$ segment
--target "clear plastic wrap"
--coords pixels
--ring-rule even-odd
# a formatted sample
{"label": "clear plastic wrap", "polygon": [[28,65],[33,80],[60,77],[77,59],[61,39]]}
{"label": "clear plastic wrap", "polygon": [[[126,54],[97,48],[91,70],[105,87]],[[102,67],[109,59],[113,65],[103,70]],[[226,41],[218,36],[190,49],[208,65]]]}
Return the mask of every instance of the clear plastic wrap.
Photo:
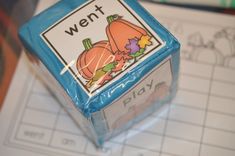
{"label": "clear plastic wrap", "polygon": [[61,103],[67,109],[69,113],[91,140],[98,146],[102,146],[105,141],[127,129],[137,122],[154,112],[174,97],[177,88],[177,84],[179,65],[179,54],[180,46],[177,40],[164,28],[144,9],[136,1],[130,0],[115,0],[111,1],[103,0],[90,0],[92,1],[78,0],[64,1],[62,0],[50,8],[35,17],[20,29],[19,35],[27,50],[28,54],[41,76]]}

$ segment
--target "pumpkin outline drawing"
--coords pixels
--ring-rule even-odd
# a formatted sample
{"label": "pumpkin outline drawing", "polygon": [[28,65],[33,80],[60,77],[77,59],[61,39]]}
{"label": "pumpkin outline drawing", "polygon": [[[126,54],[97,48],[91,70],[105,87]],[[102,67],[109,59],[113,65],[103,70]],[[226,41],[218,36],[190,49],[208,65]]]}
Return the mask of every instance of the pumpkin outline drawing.
{"label": "pumpkin outline drawing", "polygon": [[[125,65],[126,62],[133,59],[135,64],[135,62],[138,62],[136,58],[144,54],[145,48],[147,46],[153,45],[151,41],[146,42],[145,44],[146,44],[144,48],[141,48],[140,42],[145,35],[150,41],[151,37],[152,36],[149,36],[147,31],[143,28],[136,25],[122,18],[124,17],[117,14],[115,14],[107,17],[108,26],[106,28],[106,34],[110,43],[111,48],[114,53],[116,56],[116,61],[119,63],[113,71],[117,72],[121,70],[122,70]],[[133,41],[136,42],[134,46],[133,48]],[[133,51],[131,50],[136,49],[138,50]],[[128,49],[128,46],[130,46],[130,49]],[[137,46],[139,47],[134,47]]]}
{"label": "pumpkin outline drawing", "polygon": [[[83,40],[83,44],[85,48],[85,49],[79,56],[77,60],[76,66],[79,74],[85,79],[89,81],[87,84],[87,86],[89,89],[92,83],[91,81],[94,81],[94,77],[96,76],[96,72],[100,70],[101,70],[107,65],[114,62],[114,56],[110,48],[109,42],[107,41],[100,41],[93,44],[92,45],[91,39],[88,38]],[[99,81],[97,80],[99,79],[103,77],[101,75],[97,75],[100,77],[97,79],[96,77],[95,81]],[[104,71],[104,75],[105,74],[110,71]]]}
{"label": "pumpkin outline drawing", "polygon": [[126,44],[130,42],[128,41],[131,39],[139,39],[143,36],[144,36],[148,35],[147,31],[143,28],[131,23],[131,22],[128,21],[123,19],[122,16],[115,14],[116,15],[111,15],[107,17],[108,25],[106,28],[106,33],[112,49],[114,53],[119,52],[129,53],[129,51],[126,47]]}
{"label": "pumpkin outline drawing", "polygon": [[[122,19],[122,16],[116,15],[111,15],[106,18],[108,23],[105,29],[106,35],[108,39],[99,41],[93,44],[92,43],[90,38],[84,39],[82,42],[85,49],[78,57],[76,62],[76,66],[78,73],[84,79],[85,83],[85,87],[90,88],[95,85],[99,85],[96,87],[99,88],[104,85],[110,81],[115,77],[137,62],[137,58],[142,56],[145,51],[147,46],[152,46],[152,40],[151,42],[152,37],[148,34],[149,32],[143,28],[132,23],[126,20]],[[125,33],[120,36],[116,31],[121,31],[125,27]],[[136,45],[133,46],[139,46],[131,49],[132,45],[131,41],[136,40]],[[141,42],[143,38],[147,38],[147,41]],[[116,27],[120,29],[110,30]],[[114,33],[116,33],[117,37],[113,37]],[[121,24],[121,29],[119,25],[119,24]],[[138,49],[134,51],[133,49]],[[130,49],[127,47],[130,46]]]}

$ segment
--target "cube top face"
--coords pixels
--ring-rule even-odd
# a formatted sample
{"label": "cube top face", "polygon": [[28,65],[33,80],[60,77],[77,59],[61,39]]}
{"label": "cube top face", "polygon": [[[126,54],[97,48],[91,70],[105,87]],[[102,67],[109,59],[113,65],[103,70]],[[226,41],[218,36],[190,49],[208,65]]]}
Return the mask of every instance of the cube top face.
{"label": "cube top face", "polygon": [[78,108],[88,114],[100,110],[122,95],[135,85],[149,72],[164,59],[180,47],[177,41],[135,1],[131,0],[92,0],[86,1],[82,0],[78,1],[73,0],[71,1],[62,1],[35,17],[20,30],[20,36],[31,53],[32,51],[44,64],[64,89]]}
{"label": "cube top face", "polygon": [[[92,96],[100,92],[119,79],[126,73],[137,66],[142,61],[151,56],[155,50],[158,50],[164,46],[163,42],[157,34],[140,18],[121,0],[110,1],[104,0],[92,0],[79,7],[49,28],[41,34],[42,38],[65,67],[61,72],[61,75],[68,71],[77,81],[80,86],[87,95]],[[60,44],[64,42],[65,40],[67,44]],[[111,9],[110,6],[116,6]]]}

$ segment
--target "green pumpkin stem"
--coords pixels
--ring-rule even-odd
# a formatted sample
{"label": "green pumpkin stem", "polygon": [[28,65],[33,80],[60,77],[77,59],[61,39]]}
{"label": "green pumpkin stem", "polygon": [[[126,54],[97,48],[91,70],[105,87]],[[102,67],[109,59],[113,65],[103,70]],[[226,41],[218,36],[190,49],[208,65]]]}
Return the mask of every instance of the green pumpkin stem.
{"label": "green pumpkin stem", "polygon": [[83,47],[84,45],[85,50],[90,50],[93,46],[90,38],[86,38],[88,39],[85,39],[81,42],[83,42]]}
{"label": "green pumpkin stem", "polygon": [[111,15],[107,17],[107,20],[109,24],[116,20],[118,17],[118,15]]}

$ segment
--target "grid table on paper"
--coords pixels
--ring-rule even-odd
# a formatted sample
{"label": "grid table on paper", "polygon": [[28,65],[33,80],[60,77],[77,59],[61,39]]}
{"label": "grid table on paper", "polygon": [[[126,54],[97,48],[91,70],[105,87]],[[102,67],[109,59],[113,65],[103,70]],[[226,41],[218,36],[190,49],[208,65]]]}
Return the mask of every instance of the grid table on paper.
{"label": "grid table on paper", "polygon": [[[67,114],[54,99],[49,92],[45,90],[38,80],[32,80],[31,93],[23,107],[21,116],[17,116],[16,129],[13,140],[20,144],[22,143],[27,147],[32,147],[36,149],[42,148],[47,151],[53,153],[55,148],[57,153],[76,155],[78,153],[92,155],[139,155],[143,154],[149,156],[156,155],[160,155],[199,156],[208,156],[223,153],[227,153],[228,156],[235,154],[235,127],[233,123],[235,122],[235,112],[230,108],[235,108],[234,103],[234,96],[226,95],[221,91],[231,87],[231,92],[235,90],[234,79],[227,79],[226,73],[235,73],[234,69],[225,68],[220,66],[215,66],[207,64],[202,64],[186,60],[182,60],[181,65],[182,66],[178,93],[172,104],[168,104],[162,111],[154,114],[142,122],[137,124],[130,130],[115,138],[108,143],[107,147],[113,147],[105,152],[97,152],[91,143],[87,141],[80,130],[76,126]],[[199,70],[204,72],[196,73],[186,68],[189,66],[194,66]],[[147,128],[142,126],[148,123]],[[222,72],[225,77],[220,77]]]}

